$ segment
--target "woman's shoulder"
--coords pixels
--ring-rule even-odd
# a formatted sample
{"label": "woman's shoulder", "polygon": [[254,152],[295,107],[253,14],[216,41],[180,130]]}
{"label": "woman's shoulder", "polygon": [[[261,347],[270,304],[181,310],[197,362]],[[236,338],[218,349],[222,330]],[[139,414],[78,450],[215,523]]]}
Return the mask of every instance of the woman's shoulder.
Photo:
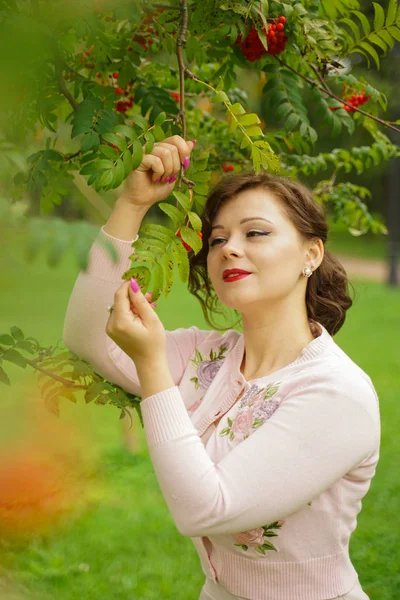
{"label": "woman's shoulder", "polygon": [[320,360],[310,361],[309,367],[298,373],[297,390],[312,391],[322,394],[334,402],[337,397],[346,398],[349,405],[356,403],[362,406],[376,418],[379,414],[379,399],[371,377],[342,349],[334,341],[327,348]]}

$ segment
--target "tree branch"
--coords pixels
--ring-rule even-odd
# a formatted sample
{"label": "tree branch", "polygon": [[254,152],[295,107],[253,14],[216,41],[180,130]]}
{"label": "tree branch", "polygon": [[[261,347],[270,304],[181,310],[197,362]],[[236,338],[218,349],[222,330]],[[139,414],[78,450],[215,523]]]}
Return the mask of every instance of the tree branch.
{"label": "tree branch", "polygon": [[155,3],[151,3],[147,5],[152,8],[161,8],[169,10],[180,10],[180,8],[175,6],[166,5],[166,4]]}
{"label": "tree branch", "polygon": [[[33,368],[41,372],[47,376],[61,383],[66,387],[70,389],[81,390],[86,390],[88,386],[77,385],[73,382],[55,374],[45,369],[37,364],[37,360],[31,360],[23,356],[23,358],[27,364],[28,364]],[[5,353],[8,349],[8,348],[0,346],[0,349]]]}
{"label": "tree branch", "polygon": [[[176,118],[176,122],[181,119],[182,127],[182,131],[183,139],[186,139],[186,128],[185,105],[185,91],[184,87],[185,75],[185,67],[183,57],[183,47],[186,43],[186,37],[188,22],[188,15],[187,0],[180,0],[181,21],[176,43],[176,51],[179,70],[180,92],[180,109]],[[181,164],[180,179],[177,187],[178,191],[180,190],[183,182],[184,172],[184,168]],[[179,205],[177,201],[177,209]]]}
{"label": "tree branch", "polygon": [[320,90],[324,93],[340,102],[344,105],[350,107],[353,111],[358,112],[367,117],[399,133],[400,133],[400,129],[392,125],[388,122],[362,110],[350,104],[332,92],[326,84],[322,86],[312,79],[308,77],[297,71],[275,55],[274,56],[275,60],[277,60],[280,64],[288,69],[314,87]]}
{"label": "tree branch", "polygon": [[68,101],[72,107],[75,112],[78,108],[79,104],[75,98],[70,92],[67,87],[64,79],[62,75],[62,69],[61,65],[62,63],[61,59],[59,55],[58,49],[56,49],[55,52],[54,67],[55,65],[55,74],[58,85],[60,91],[65,97]]}

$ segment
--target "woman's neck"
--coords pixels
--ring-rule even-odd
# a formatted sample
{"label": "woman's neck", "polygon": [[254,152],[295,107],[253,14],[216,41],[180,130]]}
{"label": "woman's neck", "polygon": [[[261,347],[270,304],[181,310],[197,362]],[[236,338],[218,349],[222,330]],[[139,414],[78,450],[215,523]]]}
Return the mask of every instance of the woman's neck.
{"label": "woman's neck", "polygon": [[281,319],[275,318],[273,322],[269,319],[261,325],[249,324],[245,318],[243,322],[244,354],[240,370],[244,378],[248,380],[266,376],[286,366],[296,360],[302,351],[320,332],[314,336],[306,315],[300,322],[283,315]]}

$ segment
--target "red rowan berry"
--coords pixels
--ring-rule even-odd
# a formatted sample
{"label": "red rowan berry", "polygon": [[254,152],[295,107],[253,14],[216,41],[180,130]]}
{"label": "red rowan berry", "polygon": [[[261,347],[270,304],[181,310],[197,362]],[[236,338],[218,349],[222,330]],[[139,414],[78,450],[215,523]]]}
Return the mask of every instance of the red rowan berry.
{"label": "red rowan berry", "polygon": [[115,94],[120,95],[123,93],[123,89],[121,87],[117,87],[116,89],[115,87]]}
{"label": "red rowan berry", "polygon": [[285,16],[281,16],[278,18],[278,22],[284,24],[286,22],[286,18]]}
{"label": "red rowan berry", "polygon": [[112,72],[112,76],[116,79],[120,78],[119,77],[119,73],[118,72],[114,72],[113,74]]}

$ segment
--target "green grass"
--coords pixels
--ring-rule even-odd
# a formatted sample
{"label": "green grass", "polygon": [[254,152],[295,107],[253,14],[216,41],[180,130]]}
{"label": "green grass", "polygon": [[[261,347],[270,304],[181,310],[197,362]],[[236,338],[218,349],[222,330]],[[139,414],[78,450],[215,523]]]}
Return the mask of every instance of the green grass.
{"label": "green grass", "polygon": [[[119,415],[115,408],[81,404],[75,405],[65,402],[62,406],[62,418],[81,427],[90,443],[105,489],[104,498],[92,503],[88,511],[65,525],[58,533],[46,538],[38,536],[26,544],[3,548],[2,559],[28,594],[22,597],[36,600],[119,600],[158,599],[196,600],[205,579],[196,552],[190,540],[181,536],[176,529],[162,496],[150,462],[143,431],[139,430],[143,450],[135,456],[122,449]],[[400,365],[400,292],[375,283],[357,282],[357,298],[343,328],[334,339],[373,379],[380,398],[382,425],[381,459],[358,519],[358,526],[351,538],[350,553],[363,587],[372,600],[393,600],[400,596],[398,513],[400,489],[397,460],[397,433],[400,411],[398,396]],[[11,325],[19,325],[26,334],[35,336],[45,344],[55,344],[61,337],[62,325],[68,300],[78,270],[68,256],[57,269],[48,269],[42,259],[32,265],[25,264],[18,250],[13,249],[11,256],[0,255],[0,333],[7,332]],[[205,329],[200,307],[177,281],[168,300],[160,299],[157,310],[167,330],[196,324]],[[10,389],[2,386],[2,424],[8,409],[25,401],[22,383],[29,373],[16,368],[7,369],[14,383]]]}

